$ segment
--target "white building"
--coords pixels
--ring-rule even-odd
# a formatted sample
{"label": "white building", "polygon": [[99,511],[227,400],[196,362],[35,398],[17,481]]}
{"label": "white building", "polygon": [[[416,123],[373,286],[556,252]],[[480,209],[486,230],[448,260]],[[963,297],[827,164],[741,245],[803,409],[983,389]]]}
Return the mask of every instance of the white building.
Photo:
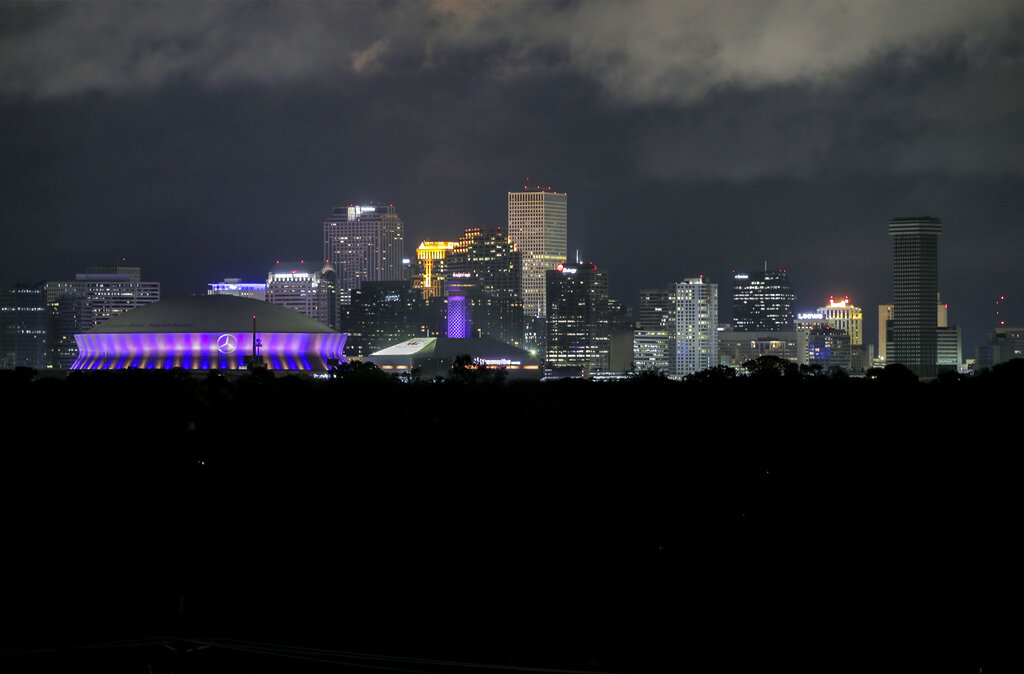
{"label": "white building", "polygon": [[331,215],[324,223],[324,258],[331,263],[336,271],[339,302],[344,305],[350,304],[352,290],[360,288],[363,281],[394,281],[403,279],[404,237],[404,223],[397,215],[393,204],[372,204],[367,206],[334,207]]}
{"label": "white building", "polygon": [[719,361],[718,346],[718,284],[707,283],[702,277],[688,279],[675,284],[671,299],[674,316],[675,347],[670,374],[673,378],[679,378],[717,366]]}
{"label": "white building", "polygon": [[565,263],[567,259],[567,194],[554,192],[549,188],[525,186],[523,192],[508,192],[508,229],[510,240],[522,253],[523,262],[522,285],[522,297],[524,314],[528,316],[546,316],[546,271],[555,269],[559,263]]}

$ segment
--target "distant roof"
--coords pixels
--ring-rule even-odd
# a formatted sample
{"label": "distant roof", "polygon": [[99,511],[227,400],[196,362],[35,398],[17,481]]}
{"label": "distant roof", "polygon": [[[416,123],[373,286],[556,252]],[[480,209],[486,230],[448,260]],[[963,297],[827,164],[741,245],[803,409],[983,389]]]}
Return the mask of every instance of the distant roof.
{"label": "distant roof", "polygon": [[253,318],[255,315],[257,331],[265,333],[331,333],[336,332],[327,326],[296,311],[263,301],[227,295],[200,295],[163,300],[118,314],[89,331],[98,334],[123,333],[250,332],[253,328]]}
{"label": "distant roof", "polygon": [[490,337],[470,338],[423,337],[410,339],[373,353],[370,357],[389,356],[431,355],[436,358],[445,358],[452,359],[461,355],[470,355],[477,358],[493,359],[515,357],[524,361],[537,361],[525,350]]}

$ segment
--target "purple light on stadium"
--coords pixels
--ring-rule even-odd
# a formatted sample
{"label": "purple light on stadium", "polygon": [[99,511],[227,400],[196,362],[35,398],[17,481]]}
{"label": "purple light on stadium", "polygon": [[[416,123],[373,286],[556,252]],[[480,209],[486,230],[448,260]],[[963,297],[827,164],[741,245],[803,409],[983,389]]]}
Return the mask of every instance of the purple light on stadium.
{"label": "purple light on stadium", "polygon": [[[121,369],[130,367],[146,369],[168,369],[176,367],[187,369],[245,369],[245,356],[252,356],[252,332],[233,333],[91,333],[75,335],[80,355],[71,368],[76,370]],[[340,333],[257,333],[257,337],[262,343],[261,354],[272,369],[295,370],[328,370],[327,361],[332,358],[344,363],[343,351],[347,335]]]}

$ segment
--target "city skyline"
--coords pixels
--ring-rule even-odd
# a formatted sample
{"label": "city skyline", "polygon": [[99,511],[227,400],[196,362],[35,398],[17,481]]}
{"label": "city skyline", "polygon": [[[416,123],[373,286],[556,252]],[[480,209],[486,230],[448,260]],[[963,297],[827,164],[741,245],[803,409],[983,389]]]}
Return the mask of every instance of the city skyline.
{"label": "city skyline", "polygon": [[1024,84],[1023,7],[1010,3],[859,3],[840,12],[830,3],[599,3],[473,5],[459,2],[338,5],[105,5],[2,6],[6,31],[0,39],[0,140],[6,177],[0,209],[4,256],[0,286],[66,279],[81,269],[124,259],[161,283],[165,298],[201,292],[223,277],[262,280],[275,259],[310,258],[321,249],[324,214],[333,206],[383,197],[402,215],[409,252],[423,240],[454,240],[468,227],[498,227],[507,224],[505,196],[527,178],[571,195],[567,258],[582,256],[609,273],[610,294],[636,309],[640,292],[701,274],[722,286],[739,270],[788,269],[799,311],[812,311],[833,294],[864,308],[867,334],[876,334],[876,306],[891,302],[892,259],[886,225],[891,218],[930,215],[944,221],[938,287],[950,308],[949,322],[964,327],[965,356],[995,327],[996,297],[1008,326],[1024,322],[1024,283],[1015,260],[1024,243],[1018,215],[1024,211],[1024,105],[1012,94]]}

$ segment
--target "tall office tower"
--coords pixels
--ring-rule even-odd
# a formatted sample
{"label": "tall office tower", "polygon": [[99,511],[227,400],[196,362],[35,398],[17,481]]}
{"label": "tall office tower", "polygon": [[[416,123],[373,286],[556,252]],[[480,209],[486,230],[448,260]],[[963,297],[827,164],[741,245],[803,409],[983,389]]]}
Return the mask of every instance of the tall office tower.
{"label": "tall office tower", "polygon": [[793,307],[796,298],[785,270],[769,271],[765,270],[748,274],[738,273],[734,275],[733,298],[733,330],[740,332],[779,331],[789,331],[793,329],[794,314]]}
{"label": "tall office tower", "polygon": [[528,316],[544,317],[546,313],[546,273],[567,260],[567,194],[554,192],[551,188],[535,187],[526,185],[521,192],[508,192],[508,231],[510,239],[523,254],[522,297],[524,313]]}
{"label": "tall office tower", "polygon": [[861,308],[851,305],[848,295],[837,301],[834,296],[830,296],[828,305],[818,308],[818,312],[826,324],[834,328],[845,330],[849,337],[850,344],[855,346],[863,344],[863,314]]}
{"label": "tall office tower", "polygon": [[937,319],[936,304],[938,293],[938,240],[942,227],[942,220],[926,216],[914,218],[895,218],[889,222],[889,233],[893,241],[893,319],[892,352],[887,361],[905,365],[920,377],[934,376],[936,372],[937,353],[936,334]]}
{"label": "tall office tower", "polygon": [[416,272],[414,276],[414,287],[420,290],[424,299],[441,296],[444,291],[444,282],[447,277],[447,257],[455,246],[455,242],[439,242],[423,241],[416,250],[417,260]]}
{"label": "tall office tower", "polygon": [[142,282],[140,268],[119,266],[88,267],[85,274],[76,274],[76,281],[55,281],[46,283],[46,302],[50,318],[47,368],[69,369],[79,354],[74,335],[88,331],[114,315],[160,300],[160,284],[156,282]]}
{"label": "tall office tower", "polygon": [[668,373],[672,366],[672,356],[674,352],[675,322],[671,290],[641,290],[640,295],[639,314],[633,341],[633,365],[639,371],[650,370]]}
{"label": "tall office tower", "polygon": [[510,240],[505,228],[468,228],[446,258],[449,282],[458,285],[471,305],[473,333],[479,336],[488,336],[512,345],[521,346],[524,340],[524,315],[521,297],[523,261],[522,254]]}
{"label": "tall office tower", "polygon": [[0,296],[0,369],[13,369],[17,367],[27,367],[35,369],[44,369],[46,364],[47,326],[46,299],[44,285],[40,283],[35,285],[17,284],[7,289]]}
{"label": "tall office tower", "polygon": [[336,329],[334,312],[337,303],[333,265],[328,262],[318,271],[303,261],[297,263],[279,262],[271,269],[268,275],[265,298],[267,302],[294,310],[322,323]]}
{"label": "tall office tower", "polygon": [[608,370],[610,362],[610,344],[609,303],[607,274],[590,263],[575,264],[560,264],[553,270],[546,270],[547,360],[553,367],[580,367],[584,375],[591,372]]}
{"label": "tall office tower", "polygon": [[209,295],[228,295],[235,296],[262,301],[266,300],[267,283],[243,283],[240,278],[226,278],[222,283],[210,283],[207,293]]}
{"label": "tall office tower", "polygon": [[674,333],[675,345],[670,376],[679,378],[718,366],[718,291],[717,284],[708,283],[701,277],[687,279],[674,285],[672,299],[674,318]]}
{"label": "tall office tower", "polygon": [[366,281],[385,281],[402,280],[404,272],[404,223],[397,215],[393,204],[384,205],[372,203],[366,206],[334,207],[330,216],[324,223],[324,258],[332,264],[337,274],[338,298],[342,305],[350,304],[352,290],[357,289]]}

